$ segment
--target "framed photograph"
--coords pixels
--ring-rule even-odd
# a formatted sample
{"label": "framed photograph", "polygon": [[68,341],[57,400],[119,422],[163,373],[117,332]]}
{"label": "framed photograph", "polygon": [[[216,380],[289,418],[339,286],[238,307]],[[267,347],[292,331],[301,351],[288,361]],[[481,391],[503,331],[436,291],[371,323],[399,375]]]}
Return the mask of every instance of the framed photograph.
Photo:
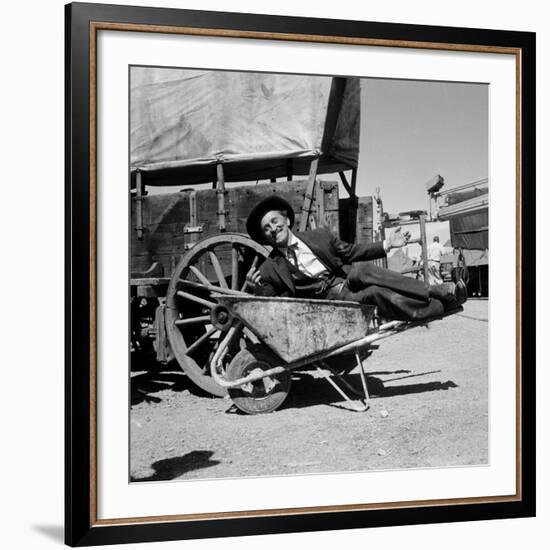
{"label": "framed photograph", "polygon": [[66,544],[78,546],[535,516],[535,37],[534,33],[76,3],[66,6]]}

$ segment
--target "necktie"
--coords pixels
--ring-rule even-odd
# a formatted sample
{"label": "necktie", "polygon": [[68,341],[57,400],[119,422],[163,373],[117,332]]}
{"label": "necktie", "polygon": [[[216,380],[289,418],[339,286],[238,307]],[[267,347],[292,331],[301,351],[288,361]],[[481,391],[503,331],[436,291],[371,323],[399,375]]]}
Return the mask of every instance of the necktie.
{"label": "necktie", "polygon": [[296,245],[288,247],[287,252],[287,258],[292,265],[296,268],[298,267],[297,255],[296,252]]}

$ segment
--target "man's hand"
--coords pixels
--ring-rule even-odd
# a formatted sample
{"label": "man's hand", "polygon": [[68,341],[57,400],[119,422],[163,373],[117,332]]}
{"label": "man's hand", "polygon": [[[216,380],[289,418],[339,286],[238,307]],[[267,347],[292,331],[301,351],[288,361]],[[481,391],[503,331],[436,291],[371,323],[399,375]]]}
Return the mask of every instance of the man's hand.
{"label": "man's hand", "polygon": [[246,281],[248,284],[249,289],[254,290],[256,286],[261,286],[261,277],[259,269],[252,267],[248,272],[246,276]]}
{"label": "man's hand", "polygon": [[406,246],[411,237],[410,233],[408,231],[402,232],[402,227],[398,227],[393,229],[385,241],[387,251],[392,248],[397,248]]}

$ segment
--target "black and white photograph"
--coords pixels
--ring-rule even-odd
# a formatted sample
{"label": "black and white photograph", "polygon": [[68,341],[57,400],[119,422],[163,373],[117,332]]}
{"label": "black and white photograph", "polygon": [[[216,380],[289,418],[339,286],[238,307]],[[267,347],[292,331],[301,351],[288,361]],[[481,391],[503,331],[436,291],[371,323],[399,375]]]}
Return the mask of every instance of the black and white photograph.
{"label": "black and white photograph", "polygon": [[489,399],[488,382],[490,270],[489,88],[486,83],[236,71],[137,65],[129,67],[129,141],[128,206],[130,213],[129,262],[129,360],[130,412],[129,481],[137,483],[477,466],[489,465]]}
{"label": "black and white photograph", "polygon": [[543,2],[501,3],[465,0],[458,5],[435,0],[375,2],[340,1],[106,0],[9,2],[2,34],[3,209],[0,218],[3,258],[2,530],[1,547],[10,550],[50,550],[65,547],[201,550],[392,550],[537,549],[544,546],[550,521],[550,441],[545,420],[550,417],[550,347],[544,344],[550,329],[546,209],[550,203],[550,70],[550,30]]}

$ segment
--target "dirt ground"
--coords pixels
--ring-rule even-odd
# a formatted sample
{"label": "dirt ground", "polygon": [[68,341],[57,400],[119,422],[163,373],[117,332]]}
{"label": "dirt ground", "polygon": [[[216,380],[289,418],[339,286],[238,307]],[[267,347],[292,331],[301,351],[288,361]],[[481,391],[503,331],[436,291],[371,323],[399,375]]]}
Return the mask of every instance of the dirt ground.
{"label": "dirt ground", "polygon": [[[365,363],[371,396],[370,409],[362,414],[341,409],[342,399],[326,381],[314,376],[312,371],[294,375],[290,394],[281,408],[271,414],[250,416],[240,413],[229,399],[207,397],[192,385],[181,371],[133,372],[131,380],[131,444],[130,455],[131,477],[133,481],[222,478],[311,473],[487,464],[488,457],[488,302],[483,300],[468,300],[463,312],[433,323],[427,328],[416,328],[381,341]],[[360,388],[359,375],[354,369],[349,380]]]}

